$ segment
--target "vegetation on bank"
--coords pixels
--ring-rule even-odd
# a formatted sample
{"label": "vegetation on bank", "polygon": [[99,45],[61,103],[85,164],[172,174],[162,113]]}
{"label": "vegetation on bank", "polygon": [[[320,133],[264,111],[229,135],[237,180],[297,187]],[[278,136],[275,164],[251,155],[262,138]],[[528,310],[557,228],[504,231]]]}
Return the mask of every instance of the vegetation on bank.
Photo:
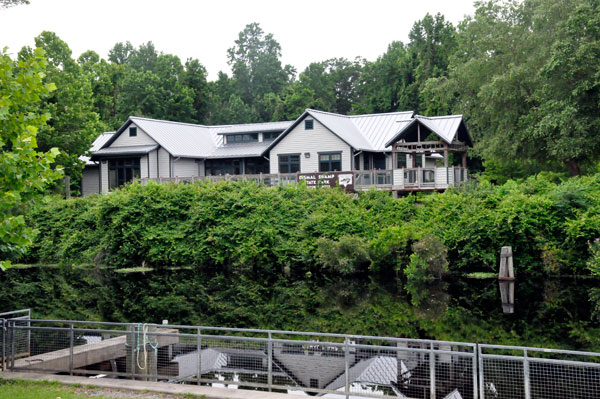
{"label": "vegetation on bank", "polygon": [[100,399],[118,398],[137,399],[198,399],[206,397],[192,394],[163,394],[149,391],[143,392],[139,392],[101,388],[90,385],[85,385],[75,384],[67,385],[54,381],[34,381],[18,379],[0,379],[0,397],[14,399],[47,399],[51,398],[62,399],[85,399],[89,398]]}
{"label": "vegetation on bank", "polygon": [[139,266],[158,268],[186,265],[203,272],[214,270],[224,274],[232,273],[270,281],[283,275],[294,280],[331,278],[360,279],[366,277],[419,277],[440,276],[447,271],[474,272],[491,272],[497,270],[497,256],[502,245],[512,245],[516,258],[516,273],[585,275],[598,272],[598,239],[600,232],[600,175],[569,179],[555,183],[552,176],[538,175],[519,182],[511,181],[499,187],[481,181],[477,186],[434,194],[393,199],[388,193],[371,191],[352,196],[335,189],[310,189],[300,186],[270,188],[249,182],[217,183],[130,185],[107,196],[94,196],[81,199],[51,201],[28,212],[27,220],[38,232],[34,244],[20,260],[28,263],[95,264],[122,268]]}

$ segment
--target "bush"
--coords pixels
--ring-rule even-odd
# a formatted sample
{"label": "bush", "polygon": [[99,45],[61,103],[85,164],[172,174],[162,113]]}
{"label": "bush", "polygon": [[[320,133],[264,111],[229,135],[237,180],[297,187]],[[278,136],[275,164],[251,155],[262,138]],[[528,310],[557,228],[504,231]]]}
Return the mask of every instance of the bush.
{"label": "bush", "polygon": [[334,272],[343,275],[348,275],[356,272],[361,271],[361,266],[368,265],[370,261],[370,257],[368,251],[368,245],[364,240],[359,237],[353,236],[342,236],[339,241],[335,241],[320,237],[317,241],[317,257],[319,262],[324,266],[331,269]]}
{"label": "bush", "polygon": [[448,272],[447,250],[440,239],[434,236],[428,235],[413,244],[412,247],[413,252],[410,256],[410,261],[404,272],[406,277],[410,280],[413,279],[438,279]]}

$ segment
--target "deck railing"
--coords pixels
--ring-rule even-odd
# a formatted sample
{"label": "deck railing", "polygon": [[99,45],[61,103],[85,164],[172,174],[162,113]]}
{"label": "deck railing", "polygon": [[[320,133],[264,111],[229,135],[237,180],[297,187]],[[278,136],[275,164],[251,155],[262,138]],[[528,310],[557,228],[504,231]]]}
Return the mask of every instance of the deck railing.
{"label": "deck railing", "polygon": [[[354,187],[358,192],[372,188],[392,191],[439,190],[462,185],[468,178],[467,169],[460,167],[445,168],[441,167],[432,167],[428,168],[409,168],[378,170],[357,170],[348,172],[354,175]],[[293,185],[299,181],[299,173],[254,174],[205,176],[178,177],[166,178],[146,178],[136,179],[144,185],[151,181],[162,183],[170,182],[175,183],[192,183],[196,181],[210,181],[214,182],[225,181],[238,181],[242,180],[253,181],[270,186]]]}

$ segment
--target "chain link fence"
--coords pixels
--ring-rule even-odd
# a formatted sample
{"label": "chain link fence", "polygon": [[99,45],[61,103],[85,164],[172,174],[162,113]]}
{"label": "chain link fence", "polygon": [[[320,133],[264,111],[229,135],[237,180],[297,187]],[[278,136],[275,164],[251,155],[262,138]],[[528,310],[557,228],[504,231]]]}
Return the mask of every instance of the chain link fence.
{"label": "chain link fence", "polygon": [[[436,399],[515,398],[600,398],[600,354],[592,353],[399,338],[270,330],[224,328],[193,326],[49,320],[0,319],[2,325],[3,367],[16,371],[62,373],[93,378],[106,377],[205,385],[223,387],[318,395],[330,398],[413,398]],[[28,337],[27,352],[20,350],[20,337]]]}
{"label": "chain link fence", "polygon": [[600,398],[600,357],[599,353],[497,345],[482,345],[478,345],[480,392],[480,397],[484,399],[488,398],[525,399],[560,399],[564,398],[579,399]]}

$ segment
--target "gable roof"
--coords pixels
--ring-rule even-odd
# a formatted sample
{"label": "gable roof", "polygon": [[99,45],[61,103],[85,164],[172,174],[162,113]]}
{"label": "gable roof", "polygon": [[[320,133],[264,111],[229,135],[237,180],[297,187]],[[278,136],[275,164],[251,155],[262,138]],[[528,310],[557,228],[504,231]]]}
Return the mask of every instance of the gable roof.
{"label": "gable roof", "polygon": [[466,129],[462,115],[454,115],[431,117],[427,117],[419,115],[415,115],[413,119],[409,123],[404,126],[386,142],[386,146],[390,145],[394,142],[401,139],[409,130],[409,128],[415,124],[420,123],[437,135],[443,140],[449,144],[452,143],[459,133],[465,133],[463,138],[467,143],[468,145],[472,145],[472,141]]}
{"label": "gable roof", "polygon": [[[442,138],[446,142],[450,143],[458,136],[472,146],[472,142],[461,115],[455,115],[436,117],[427,117],[416,115],[411,111],[358,115],[343,115],[311,109],[307,109],[296,121],[269,122],[233,125],[208,126],[132,116],[114,133],[105,133],[97,138],[91,150],[101,156],[110,153],[107,148],[133,123],[174,157],[191,158],[205,158],[256,157],[263,156],[306,118],[310,117],[316,120],[332,133],[356,150],[376,152],[391,151],[390,145],[407,134],[414,131],[414,124],[419,123]],[[225,144],[223,136],[228,134],[253,133],[258,132],[282,132],[274,141]],[[90,158],[82,157],[87,163]]]}
{"label": "gable roof", "polygon": [[209,126],[153,119],[141,117],[131,116],[112,137],[102,143],[96,151],[105,151],[116,139],[122,133],[133,123],[143,131],[159,145],[175,157],[190,158],[215,158],[238,157],[257,157],[262,155],[271,142],[237,144],[224,144],[223,135],[239,133],[282,131],[293,122],[273,122],[233,125]]}
{"label": "gable roof", "polygon": [[[93,153],[101,149],[108,140],[111,139],[115,132],[104,132],[95,139],[89,151]],[[85,162],[86,165],[95,165],[95,163],[91,161],[90,157],[86,156],[80,156],[79,159]]]}
{"label": "gable roof", "polygon": [[356,150],[373,151],[378,152],[389,151],[389,145],[385,143],[396,134],[401,129],[411,121],[414,113],[410,111],[375,114],[353,115],[344,115],[315,110],[313,109],[308,109],[280,135],[267,149],[274,147],[280,141],[303,120],[308,116],[312,117],[338,137]]}

